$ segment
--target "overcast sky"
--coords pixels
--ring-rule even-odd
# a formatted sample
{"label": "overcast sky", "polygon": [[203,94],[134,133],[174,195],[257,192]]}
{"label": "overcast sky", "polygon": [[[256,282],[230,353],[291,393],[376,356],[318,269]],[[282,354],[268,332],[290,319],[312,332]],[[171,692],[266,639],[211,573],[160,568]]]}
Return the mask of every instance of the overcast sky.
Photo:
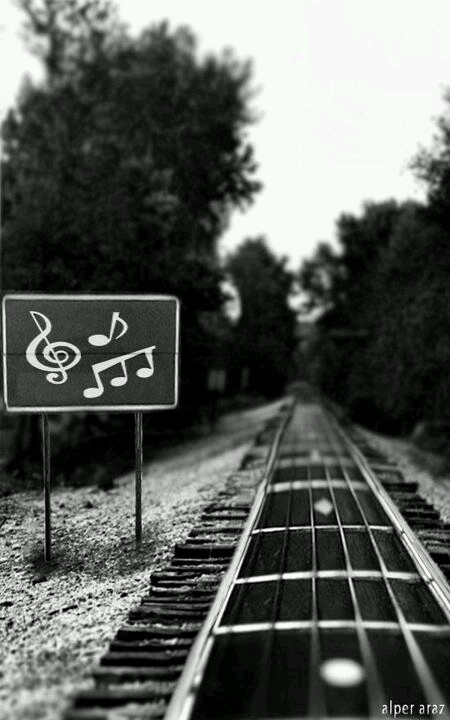
{"label": "overcast sky", "polygon": [[[407,165],[420,145],[429,145],[435,129],[435,118],[444,111],[443,90],[450,85],[450,0],[279,0],[265,3],[260,0],[118,0],[119,12],[134,34],[150,23],[168,18],[172,25],[189,24],[199,39],[201,51],[233,47],[238,57],[254,60],[254,84],[259,90],[253,104],[261,119],[251,132],[264,189],[246,214],[235,212],[221,248],[227,250],[246,237],[265,233],[275,251],[289,255],[294,268],[303,256],[310,254],[318,240],[335,238],[335,220],[342,211],[358,212],[364,199],[423,197],[422,192]],[[26,51],[19,35],[21,17],[12,0],[2,0],[1,92],[3,108],[12,103],[24,73],[37,74],[37,63]]]}

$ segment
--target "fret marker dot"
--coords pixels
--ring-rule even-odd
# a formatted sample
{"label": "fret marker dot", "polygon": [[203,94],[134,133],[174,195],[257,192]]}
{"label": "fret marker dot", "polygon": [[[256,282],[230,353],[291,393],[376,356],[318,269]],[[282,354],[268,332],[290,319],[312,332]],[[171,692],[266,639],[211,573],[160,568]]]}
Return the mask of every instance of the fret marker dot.
{"label": "fret marker dot", "polygon": [[339,687],[350,687],[359,684],[364,678],[364,671],[360,664],[353,660],[348,658],[336,658],[325,661],[321,666],[320,671],[322,679],[329,684]]}
{"label": "fret marker dot", "polygon": [[333,510],[333,506],[329,500],[323,497],[323,498],[315,502],[314,507],[315,510],[321,514],[325,515],[329,515]]}

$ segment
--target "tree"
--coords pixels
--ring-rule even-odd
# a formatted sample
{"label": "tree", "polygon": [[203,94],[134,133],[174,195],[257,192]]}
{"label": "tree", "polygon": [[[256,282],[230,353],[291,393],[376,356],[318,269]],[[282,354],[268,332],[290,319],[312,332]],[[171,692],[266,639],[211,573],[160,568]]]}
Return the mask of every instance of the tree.
{"label": "tree", "polygon": [[299,280],[304,293],[302,305],[302,311],[306,313],[317,310],[324,312],[331,311],[338,299],[339,293],[339,287],[345,279],[345,274],[339,254],[327,242],[319,242],[312,257],[303,260],[299,273]]}
{"label": "tree", "polygon": [[[247,107],[250,66],[239,63],[229,56],[196,60],[194,37],[184,28],[171,35],[166,25],[146,31],[137,43],[123,38],[94,54],[74,69],[62,70],[62,61],[58,66],[59,85],[26,89],[16,111],[11,113],[5,126],[5,153],[7,160],[7,212],[6,245],[27,251],[27,239],[33,250],[24,260],[34,258],[42,273],[34,282],[41,286],[104,286],[106,290],[130,284],[142,286],[175,275],[180,262],[199,264],[207,276],[216,257],[216,243],[233,206],[248,203],[259,186],[252,178],[255,168],[251,148],[243,139],[243,129],[252,120]],[[19,282],[11,272],[6,276],[9,287]],[[63,7],[47,0],[52,7]]]}
{"label": "tree", "polygon": [[84,65],[103,54],[112,40],[116,40],[123,31],[112,3],[106,0],[36,0],[16,0],[16,3],[25,15],[24,30],[29,49],[40,58],[45,68],[47,83],[52,86],[59,81],[63,82],[70,75],[77,75]]}
{"label": "tree", "polygon": [[338,251],[325,243],[320,243],[312,257],[303,262],[299,274],[300,283],[306,295],[305,309],[322,309],[321,324],[333,327],[364,327],[367,321],[366,313],[367,301],[371,294],[375,268],[389,242],[393,227],[399,216],[401,209],[394,199],[379,203],[365,202],[360,218],[346,212],[337,219]]}
{"label": "tree", "polygon": [[378,274],[377,302],[373,311],[373,332],[366,359],[369,373],[373,379],[380,410],[398,426],[408,429],[421,420],[432,421],[445,418],[448,414],[447,401],[450,390],[449,368],[450,364],[450,344],[448,340],[448,329],[450,325],[450,306],[448,302],[450,271],[449,235],[439,224],[431,222],[427,211],[417,206],[410,206],[404,210],[395,228]]}
{"label": "tree", "polygon": [[238,290],[241,301],[241,316],[235,330],[232,343],[237,350],[236,358],[243,368],[247,368],[249,372],[249,386],[250,390],[270,396],[280,393],[292,370],[292,355],[295,345],[296,314],[289,306],[289,300],[293,287],[293,275],[286,269],[286,258],[278,258],[269,248],[264,238],[259,237],[247,240],[228,258],[227,268]]}
{"label": "tree", "polygon": [[366,336],[373,332],[373,307],[376,302],[377,286],[377,270],[401,210],[400,206],[392,199],[381,203],[365,202],[360,217],[347,213],[341,214],[336,223],[339,246],[337,250],[325,243],[319,244],[312,258],[304,261],[299,272],[299,282],[305,297],[304,308],[319,310],[321,314],[317,322],[321,335],[316,345],[321,360],[315,363],[317,380],[322,389],[339,402],[355,406],[358,416],[362,407],[364,414],[373,405],[370,379],[365,371]]}
{"label": "tree", "polygon": [[427,189],[428,209],[434,220],[439,222],[444,226],[448,226],[450,219],[450,89],[443,95],[447,106],[443,114],[437,121],[437,131],[432,148],[428,149],[423,148],[414,158],[411,165],[419,179],[423,181]]}
{"label": "tree", "polygon": [[349,408],[355,418],[368,424],[395,431],[411,429],[418,420],[442,418],[447,411],[443,399],[448,393],[448,368],[450,352],[446,329],[450,319],[446,292],[450,275],[449,235],[447,230],[431,218],[429,208],[410,202],[399,205],[389,201],[385,203],[365,205],[361,218],[341,216],[338,225],[341,250],[337,253],[319,246],[314,257],[303,265],[300,275],[304,291],[316,306],[322,303],[323,313],[318,322],[323,334],[317,348],[320,358],[318,380],[324,391]]}

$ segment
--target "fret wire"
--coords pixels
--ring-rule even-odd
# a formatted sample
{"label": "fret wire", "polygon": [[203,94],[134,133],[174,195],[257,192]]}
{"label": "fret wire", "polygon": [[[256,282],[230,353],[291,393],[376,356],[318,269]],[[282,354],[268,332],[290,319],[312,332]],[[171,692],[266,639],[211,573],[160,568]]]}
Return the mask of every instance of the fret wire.
{"label": "fret wire", "polygon": [[[292,490],[306,490],[310,486],[314,489],[328,488],[329,484],[327,480],[315,479],[309,480],[300,480],[282,481],[272,484],[267,490],[267,494],[275,494]],[[330,481],[333,487],[345,489],[347,487],[345,479],[334,479]],[[364,492],[371,492],[366,482],[361,481],[359,482],[354,482],[354,486],[358,489]]]}
{"label": "fret wire", "polygon": [[[281,532],[285,529],[284,526],[271,526],[273,527],[255,528],[251,534],[253,535],[277,532]],[[373,525],[371,529],[388,533],[393,533],[395,529],[391,526],[381,525]],[[365,525],[344,524],[342,526],[344,530],[366,531]],[[288,527],[290,531],[311,531],[311,525],[293,525]],[[320,524],[320,530],[338,530],[338,524],[326,525]]]}
{"label": "fret wire", "polygon": [[[365,512],[353,488],[345,468],[341,466],[350,491],[351,492],[361,514],[376,556],[380,565],[384,583],[394,608],[402,635],[409,652],[411,658],[415,667],[416,673],[428,702],[431,703],[445,704],[445,701],[421,650],[412,632],[390,583],[386,566],[373,534]],[[378,501],[372,491],[372,496],[379,505]],[[355,458],[355,465],[359,468],[359,464]],[[331,430],[331,424],[327,417],[328,424]],[[351,450],[351,444],[347,441],[350,448]]]}
{"label": "fret wire", "polygon": [[[310,674],[310,682],[308,702],[310,716],[317,718],[325,715],[325,704],[323,696],[319,671],[321,653],[320,652],[320,636],[318,622],[317,579],[317,554],[316,529],[314,517],[314,513],[312,487],[310,486],[308,491],[311,529],[311,551],[312,567],[311,590],[311,621]],[[311,472],[309,466],[308,468],[308,476]]]}
{"label": "fret wire", "polygon": [[[293,458],[288,457],[286,458],[282,458],[276,462],[276,469],[281,469],[294,466],[297,467],[304,467],[308,466],[311,462],[310,457],[306,457],[303,459],[292,457]],[[339,460],[337,459],[330,459],[322,458],[321,462],[325,465],[336,465]],[[342,461],[347,465],[352,466],[353,462],[352,458],[343,458]]]}
{"label": "fret wire", "polygon": [[[366,685],[368,693],[369,705],[371,717],[378,717],[382,705],[384,697],[381,683],[376,665],[375,659],[367,634],[366,630],[363,625],[362,615],[356,593],[352,576],[352,565],[345,535],[342,525],[339,509],[336,500],[333,487],[330,485],[329,490],[332,500],[339,528],[339,532],[342,546],[344,553],[347,572],[348,573],[347,580],[354,610],[356,622],[355,628],[359,643],[367,679]],[[326,467],[325,472],[327,480],[329,480],[329,475]]]}
{"label": "fret wire", "polygon": [[[310,620],[298,621],[277,621],[273,623],[267,621],[252,623],[245,623],[233,625],[224,625],[217,627],[214,631],[214,635],[222,635],[235,633],[246,633],[265,632],[273,629],[282,631],[291,630],[311,630],[315,624]],[[364,620],[360,623],[354,620],[319,620],[316,626],[320,629],[355,629],[359,623],[366,629],[371,630],[382,630],[401,634],[402,630],[398,622],[392,621]],[[448,625],[432,625],[425,623],[411,623],[409,626],[412,631],[430,634],[444,635],[450,637],[450,631]]]}
{"label": "fret wire", "polygon": [[[272,582],[276,581],[280,578],[287,582],[302,579],[311,579],[314,577],[320,579],[346,578],[351,577],[355,579],[383,579],[383,575],[381,571],[371,570],[366,571],[356,570],[336,570],[319,570],[315,572],[311,570],[309,571],[292,571],[281,573],[269,573],[267,574],[242,577],[235,580],[236,585],[243,584],[267,582]],[[389,572],[386,576],[390,579],[413,581],[419,581],[420,577],[417,573],[401,572]]]}

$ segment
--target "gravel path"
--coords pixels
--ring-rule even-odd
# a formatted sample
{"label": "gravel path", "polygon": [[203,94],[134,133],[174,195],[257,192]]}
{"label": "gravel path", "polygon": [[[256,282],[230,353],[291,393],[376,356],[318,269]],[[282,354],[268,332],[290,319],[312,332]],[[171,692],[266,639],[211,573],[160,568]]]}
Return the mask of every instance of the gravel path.
{"label": "gravel path", "polygon": [[170,556],[174,544],[185,538],[205,503],[223,488],[227,476],[235,470],[264,421],[276,413],[279,402],[258,409],[230,414],[221,420],[212,435],[179,446],[146,467],[143,483],[143,543],[140,551],[134,549],[134,486],[132,474],[118,479],[113,490],[106,492],[91,488],[55,490],[52,494],[53,560],[49,567],[42,561],[43,508],[41,492],[25,492],[0,500],[0,512],[8,518],[0,529],[0,712],[2,720],[57,719],[74,690],[91,687],[89,675],[131,607],[138,602],[148,587],[150,574]]}

